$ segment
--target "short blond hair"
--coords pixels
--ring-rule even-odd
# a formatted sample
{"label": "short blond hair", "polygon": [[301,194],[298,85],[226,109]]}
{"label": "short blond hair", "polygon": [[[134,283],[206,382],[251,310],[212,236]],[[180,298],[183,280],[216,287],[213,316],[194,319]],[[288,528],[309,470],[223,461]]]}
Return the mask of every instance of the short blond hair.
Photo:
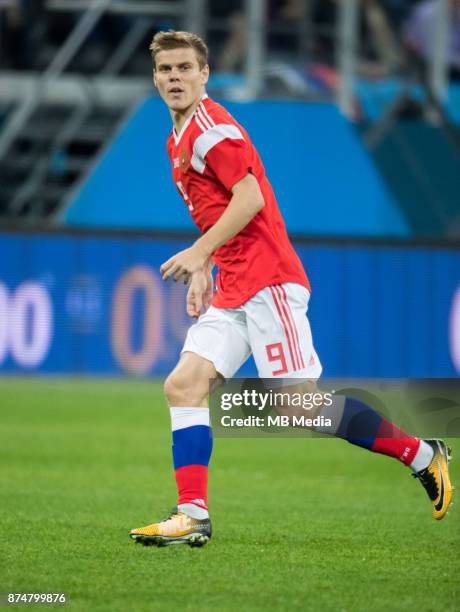
{"label": "short blond hair", "polygon": [[161,51],[179,48],[191,48],[195,50],[198,62],[201,70],[208,62],[208,48],[204,41],[197,35],[190,32],[169,30],[157,32],[153,38],[149,48],[155,69],[156,65],[155,62],[157,54]]}

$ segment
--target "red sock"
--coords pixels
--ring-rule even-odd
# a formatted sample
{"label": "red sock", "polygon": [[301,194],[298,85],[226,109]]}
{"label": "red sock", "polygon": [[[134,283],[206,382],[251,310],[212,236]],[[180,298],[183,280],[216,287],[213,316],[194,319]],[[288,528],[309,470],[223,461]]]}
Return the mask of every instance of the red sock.
{"label": "red sock", "polygon": [[420,445],[420,439],[415,437],[411,437],[383,417],[373,444],[371,448],[372,451],[394,457],[402,462],[406,465],[410,465],[413,461],[416,455]]}
{"label": "red sock", "polygon": [[192,503],[207,510],[207,495],[208,473],[208,467],[201,465],[186,465],[175,470],[176,481],[179,497],[178,504]]}

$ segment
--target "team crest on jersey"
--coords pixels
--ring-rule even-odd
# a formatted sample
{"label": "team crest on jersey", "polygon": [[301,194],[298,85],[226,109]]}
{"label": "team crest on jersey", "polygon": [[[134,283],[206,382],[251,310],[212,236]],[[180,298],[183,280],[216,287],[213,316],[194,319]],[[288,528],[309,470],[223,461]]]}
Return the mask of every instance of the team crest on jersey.
{"label": "team crest on jersey", "polygon": [[180,156],[180,163],[182,171],[186,172],[185,171],[187,166],[188,159],[187,161],[187,155],[185,149],[182,149]]}

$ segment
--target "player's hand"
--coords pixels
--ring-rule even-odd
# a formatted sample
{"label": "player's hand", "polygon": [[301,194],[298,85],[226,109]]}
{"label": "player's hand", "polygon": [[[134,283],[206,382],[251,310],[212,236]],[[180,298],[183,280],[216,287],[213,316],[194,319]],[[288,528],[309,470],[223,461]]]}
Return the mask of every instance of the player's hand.
{"label": "player's hand", "polygon": [[174,281],[178,281],[182,276],[184,279],[184,283],[187,284],[192,274],[193,274],[203,269],[208,259],[208,255],[196,244],[191,247],[177,253],[160,266],[160,272],[164,281],[166,281],[171,277],[173,277]]}
{"label": "player's hand", "polygon": [[201,270],[192,275],[189,289],[187,294],[187,298],[186,302],[187,306],[187,312],[191,317],[195,318],[199,317],[203,309],[206,310],[210,305],[213,293],[213,280],[212,275],[209,271]]}

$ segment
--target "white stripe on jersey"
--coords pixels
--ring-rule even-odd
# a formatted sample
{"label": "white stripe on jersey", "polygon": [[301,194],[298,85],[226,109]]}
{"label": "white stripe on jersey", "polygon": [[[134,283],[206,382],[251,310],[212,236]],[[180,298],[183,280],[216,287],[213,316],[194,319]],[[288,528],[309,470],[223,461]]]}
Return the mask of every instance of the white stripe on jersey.
{"label": "white stripe on jersey", "polygon": [[205,158],[210,149],[222,141],[228,138],[237,140],[240,139],[244,140],[243,135],[237,126],[232,124],[218,124],[204,132],[195,140],[191,162],[192,167],[201,174],[203,174],[206,166]]}
{"label": "white stripe on jersey", "polygon": [[201,109],[201,106],[198,106],[197,109],[197,116],[208,129],[214,126],[211,124],[211,122],[204,114]]}
{"label": "white stripe on jersey", "polygon": [[210,115],[209,114],[203,102],[200,102],[199,107],[200,110],[203,114],[208,120],[210,122],[211,126],[215,126],[216,125],[214,121]]}
{"label": "white stripe on jersey", "polygon": [[202,121],[200,119],[197,113],[195,116],[195,118],[196,122],[200,128],[202,132],[206,132],[208,128],[208,127],[204,125]]}

